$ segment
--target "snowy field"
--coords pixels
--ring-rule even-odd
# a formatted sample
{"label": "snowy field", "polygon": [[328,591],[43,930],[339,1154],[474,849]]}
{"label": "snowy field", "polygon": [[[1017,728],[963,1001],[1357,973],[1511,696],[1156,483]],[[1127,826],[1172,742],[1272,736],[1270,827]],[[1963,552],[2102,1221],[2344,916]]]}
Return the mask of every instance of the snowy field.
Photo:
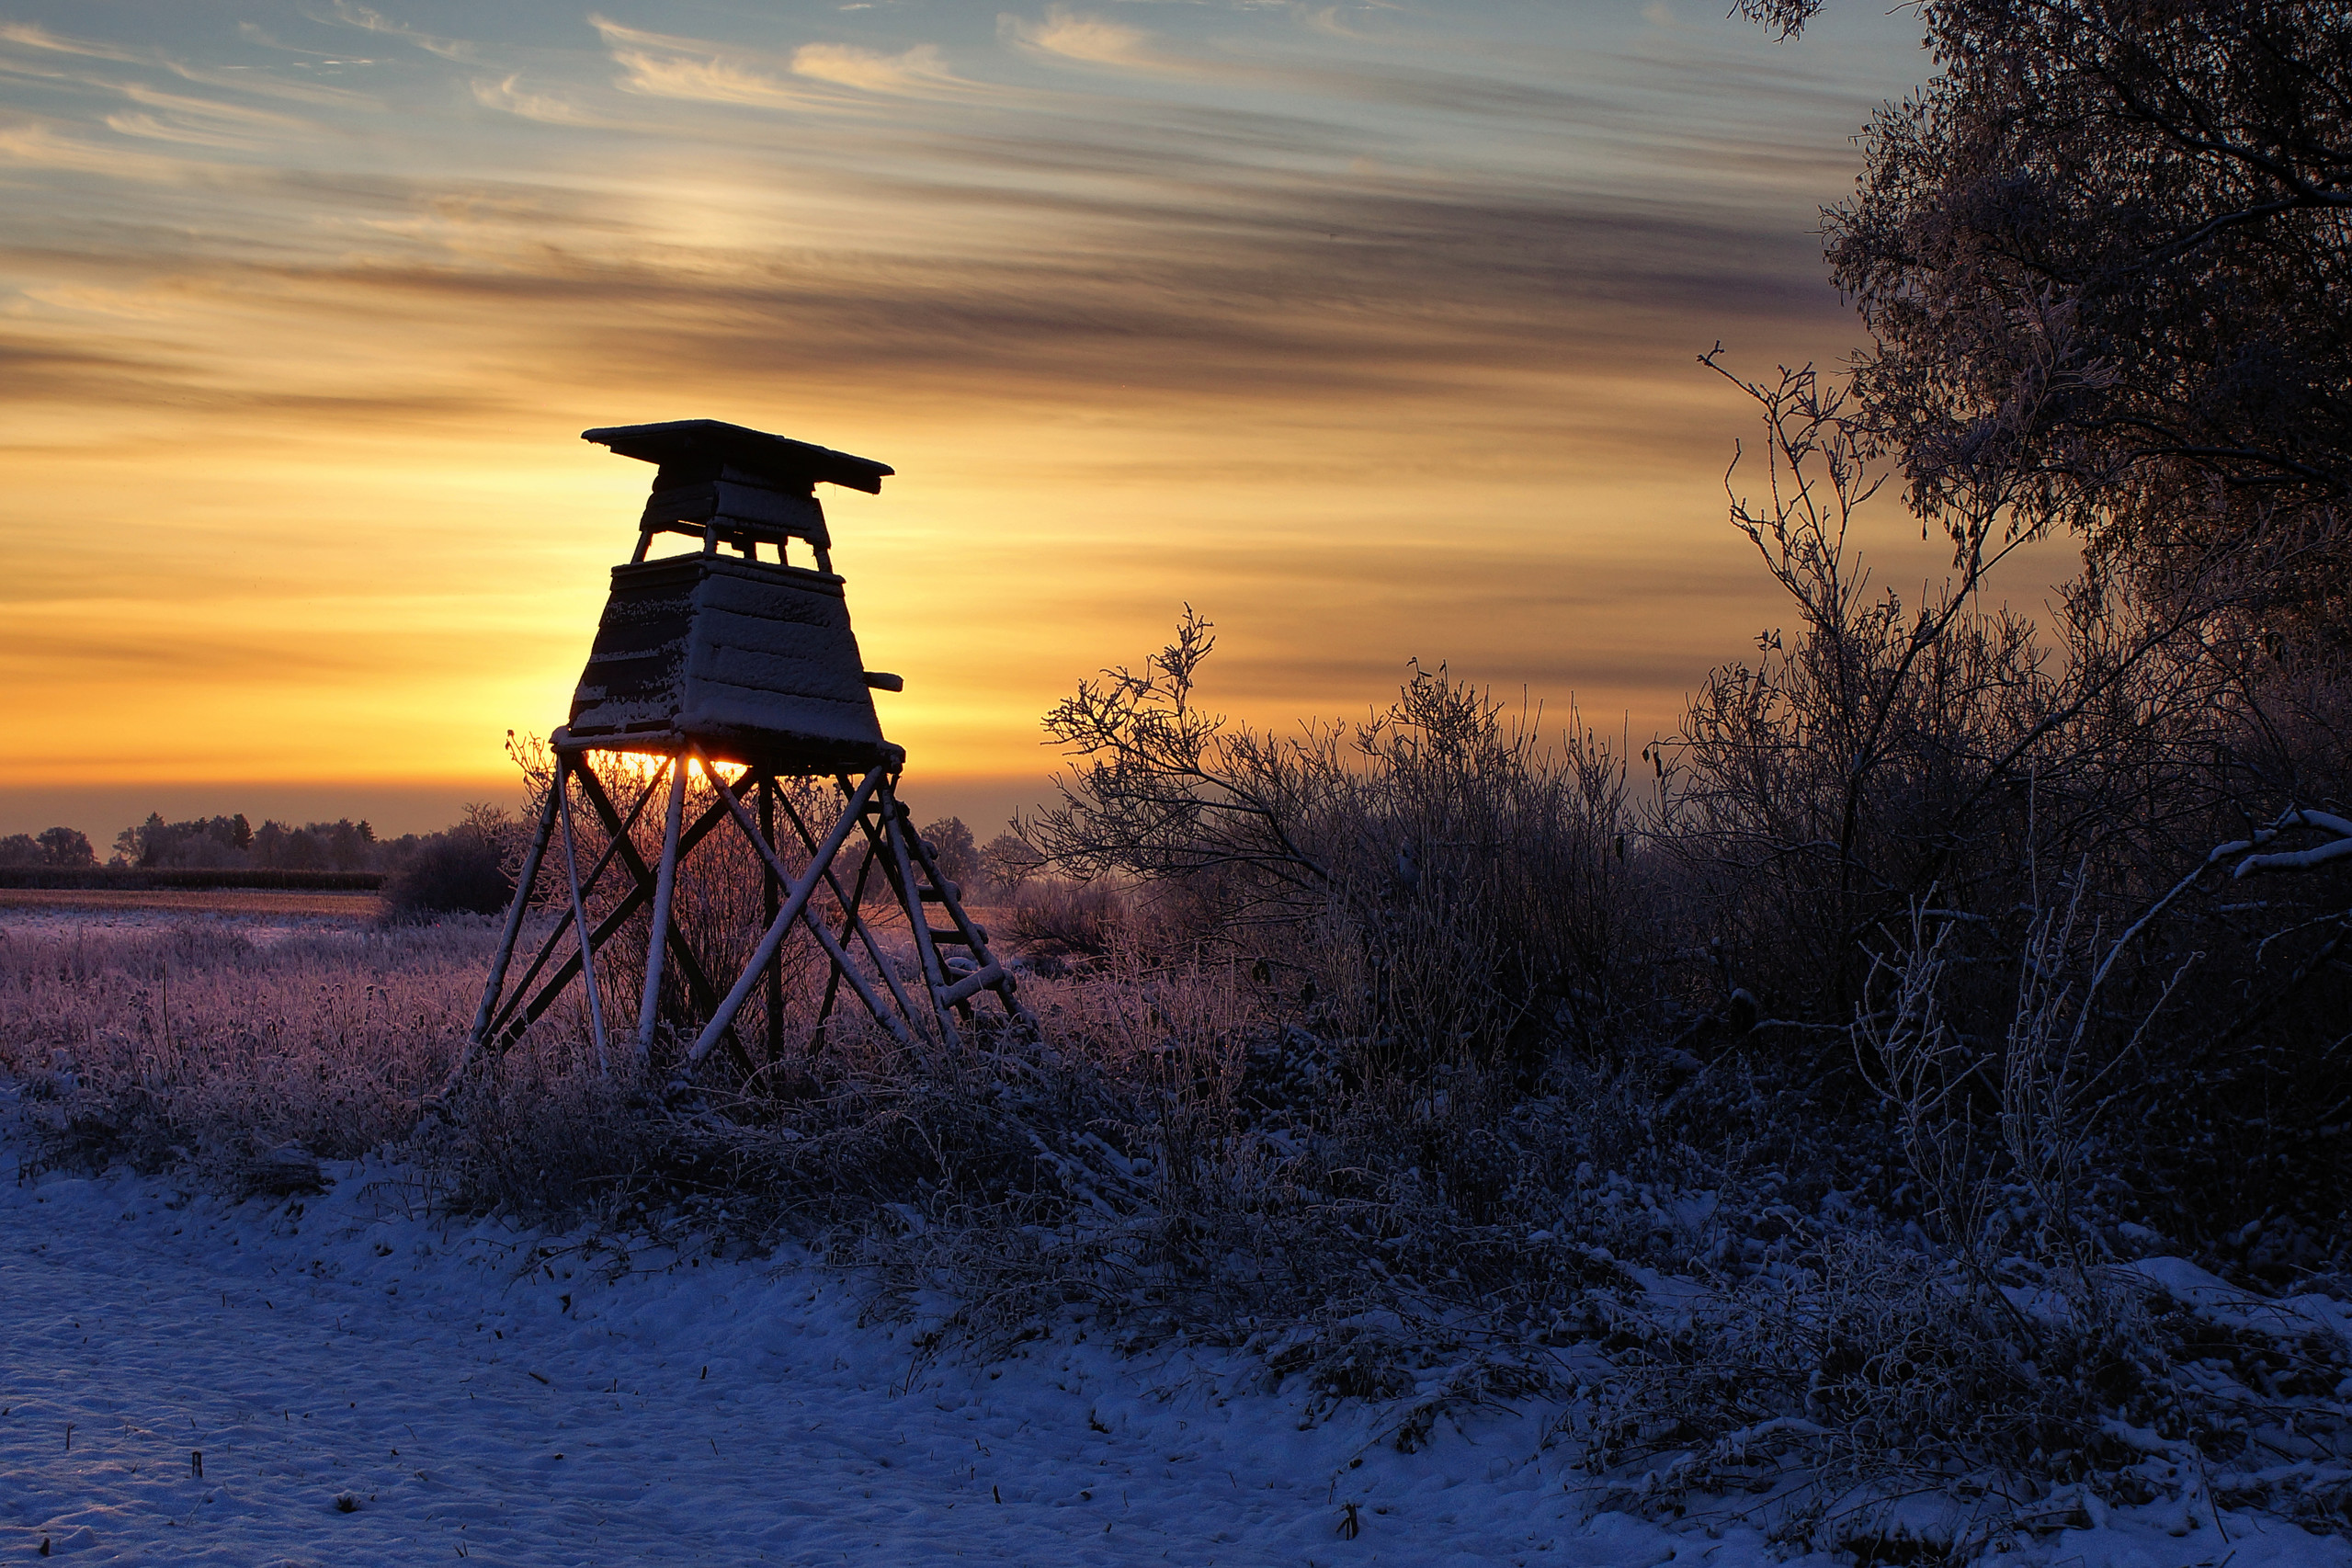
{"label": "snowy field", "polygon": [[[1762,1535],[1725,1516],[1663,1526],[1594,1509],[1572,1452],[1542,1442],[1551,1410],[1537,1403],[1439,1426],[1426,1449],[1402,1455],[1383,1438],[1395,1413],[1350,1404],[1301,1430],[1312,1395],[1297,1381],[1271,1389],[1255,1358],[1181,1345],[1122,1356],[1080,1321],[1003,1357],[924,1349],[924,1324],[871,1320],[864,1282],[798,1253],[744,1259],[621,1232],[557,1235],[435,1214],[416,1172],[381,1162],[330,1165],[324,1196],[233,1202],[158,1176],[26,1173],[11,1088],[1,1085],[0,1178],[0,1562],[368,1566],[478,1559],[490,1563],[1573,1564],[1601,1568],[1777,1562]],[[2097,1526],[2030,1538],[1994,1562],[2057,1568],[2352,1568],[2352,1548],[2271,1518],[2167,1503],[2108,1515]],[[259,939],[348,921],[343,906],[124,907],[6,909],[8,931],[223,921]]]}
{"label": "snowy field", "polygon": [[[996,1362],[918,1356],[915,1325],[862,1323],[857,1283],[805,1257],[725,1260],[622,1235],[565,1237],[431,1218],[399,1167],[335,1165],[324,1197],[232,1203],[138,1176],[49,1176],[0,1187],[0,1558],[172,1564],[770,1562],[1111,1564],[1710,1563],[1721,1568],[1774,1560],[1755,1531],[1587,1517],[1564,1454],[1540,1446],[1542,1410],[1494,1414],[1407,1457],[1381,1443],[1361,1409],[1301,1431],[1302,1400],[1225,1353],[1177,1348],[1123,1358],[1076,1324]],[[2352,1548],[2248,1515],[2186,1529],[2177,1507],[2026,1542],[2011,1561],[2085,1568],[2257,1568],[2352,1564]]]}

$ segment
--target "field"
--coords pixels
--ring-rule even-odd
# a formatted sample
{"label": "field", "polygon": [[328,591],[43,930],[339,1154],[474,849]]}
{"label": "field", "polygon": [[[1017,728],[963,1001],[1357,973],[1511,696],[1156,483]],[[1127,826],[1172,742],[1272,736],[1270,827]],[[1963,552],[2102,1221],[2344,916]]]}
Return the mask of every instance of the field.
{"label": "field", "polygon": [[[760,1124],[674,1118],[600,1092],[574,1043],[518,1052],[455,1128],[419,1115],[470,1016],[494,934],[482,920],[384,928],[319,895],[209,894],[199,900],[7,907],[0,927],[0,1057],[11,1077],[5,1303],[6,1550],[131,1562],[301,1561],[329,1549],[369,1562],[858,1561],[1343,1562],[1854,1562],[1933,1550],[2020,1564],[2352,1564],[2352,1547],[2324,1525],[2346,1473],[2331,1457],[2348,1309],[2324,1292],[2265,1300],[2161,1255],[2107,1277],[2117,1311],[2184,1369],[2174,1386],[2255,1439],[2218,1470],[2150,1422],[2082,1482],[2015,1491],[1960,1447],[1991,1394],[1960,1392],[2003,1352],[1896,1254],[1799,1215],[1791,1245],[1764,1244],[1785,1200],[1628,1143],[1623,1124],[1656,1112],[1624,1081],[1521,1108],[1521,1135],[1589,1158],[1518,1208],[1471,1217],[1394,1185],[1368,1201],[1346,1187],[1395,1124],[1332,1124],[1317,1162],[1290,1157],[1250,977],[1213,965],[1141,971],[1114,955],[1031,972],[1051,1051],[979,1068],[846,1056],[824,1069],[826,1092]],[[1862,1313],[1884,1347],[1942,1346],[1903,1381],[1851,1376],[1839,1395],[1938,1447],[1905,1456],[1863,1428],[1767,1415],[1778,1379],[1824,1380],[1808,1342]],[[274,1191],[287,1143],[322,1159],[316,1190]],[[1068,909],[992,911],[1005,929],[1069,929]],[[1737,1275],[1719,1261],[1761,1245],[1787,1262]]]}
{"label": "field", "polygon": [[133,1178],[54,1178],[0,1195],[10,1247],[0,1270],[0,1327],[12,1346],[0,1453],[11,1479],[0,1561],[29,1560],[42,1540],[69,1560],[159,1563],[362,1562],[875,1562],[1388,1563],[1667,1561],[1677,1546],[1666,1532],[1619,1519],[1585,1527],[1539,1444],[1540,1412],[1486,1415],[1443,1452],[1407,1459],[1383,1444],[1367,1413],[1299,1430],[1302,1400],[1267,1392],[1247,1358],[1171,1347],[1136,1358],[1081,1317],[1013,1354],[979,1358],[925,1349],[922,1320],[874,1321],[858,1278],[793,1248],[754,1259],[712,1255],[709,1237],[602,1228],[562,1234],[435,1216],[413,1169],[339,1165],[324,1198],[236,1205]]}
{"label": "field", "polygon": [[116,928],[136,924],[172,925],[208,918],[234,921],[249,930],[272,915],[342,927],[373,923],[382,915],[382,899],[373,892],[313,892],[259,889],[149,890],[0,888],[0,909],[12,930],[96,926]]}
{"label": "field", "polygon": [[[1330,1564],[1846,1564],[1850,1556],[1786,1552],[1729,1507],[1653,1521],[1615,1508],[1553,1428],[1558,1406],[1540,1398],[1483,1402],[1446,1419],[1407,1453],[1395,1442],[1395,1399],[1331,1402],[1308,1370],[1272,1375],[1262,1355],[1173,1340],[1139,1346],[1116,1317],[1056,1302],[1044,1333],[1011,1347],[956,1339],[951,1298],[887,1298],[869,1273],[793,1245],[754,1252],[704,1227],[605,1221],[558,1230],[449,1214],[427,1169],[376,1159],[329,1165],[324,1194],[240,1201],[156,1177],[49,1173],[0,1190],[0,1333],[12,1350],[0,1381],[0,1461],[11,1480],[0,1518],[0,1559],[168,1564],[679,1562]],[[1992,1562],[2117,1568],[2229,1563],[2233,1568],[2343,1568],[2352,1550],[2255,1512],[2213,1511],[2194,1487],[2179,1501],[2126,1508],[2072,1503]],[[1932,1525],[1944,1510],[1914,1503],[1907,1517]]]}
{"label": "field", "polygon": [[[2352,8],[2340,0],[1521,5],[693,6],[609,17],[573,6],[97,6],[31,0],[0,28],[16,283],[0,325],[21,495],[73,531],[6,529],[15,746],[0,796],[0,1558],[119,1561],[1537,1562],[1865,1568],[2352,1568]],[[560,630],[636,523],[590,647]]]}

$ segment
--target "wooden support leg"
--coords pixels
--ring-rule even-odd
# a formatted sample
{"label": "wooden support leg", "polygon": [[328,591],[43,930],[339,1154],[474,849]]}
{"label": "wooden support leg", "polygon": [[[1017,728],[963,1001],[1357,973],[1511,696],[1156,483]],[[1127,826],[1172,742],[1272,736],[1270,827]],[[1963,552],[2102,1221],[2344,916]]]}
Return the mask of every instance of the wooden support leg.
{"label": "wooden support leg", "polygon": [[583,891],[578,872],[569,789],[569,776],[574,764],[560,759],[555,783],[561,812],[563,853],[579,948],[582,972],[590,1015],[592,1032],[599,1071],[609,1077],[609,1062],[599,994],[594,968],[594,939],[586,916]]}
{"label": "wooden support leg", "polygon": [[[535,886],[537,875],[556,819],[557,802],[551,790],[544,800],[533,837],[519,872],[504,926],[500,947],[467,1038],[465,1054],[480,1047],[498,1002]],[[462,1055],[455,1070],[461,1072],[466,1063]]]}
{"label": "wooden support leg", "polygon": [[[918,1029],[922,1028],[920,1017],[902,986],[894,970],[862,916],[862,902],[869,871],[881,857],[879,835],[873,825],[861,814],[858,821],[869,840],[852,893],[845,894],[837,876],[828,868],[826,874],[827,882],[846,911],[841,940],[844,945],[854,932],[896,1005],[899,1017]],[[782,801],[784,811],[808,851],[813,855],[818,841],[789,800]],[[897,1022],[886,1017],[882,1019],[903,1043],[914,1043]],[[845,797],[851,793],[854,787],[845,778],[841,783]]]}
{"label": "wooden support leg", "polygon": [[[537,996],[530,1001],[532,983],[561,943],[566,927],[560,924],[550,932],[521,981],[492,1020],[484,1039],[505,1043],[517,1037],[544,1012],[553,997],[580,969],[580,955],[574,952]],[[582,884],[585,892],[591,894],[608,866],[626,847],[634,855],[627,835],[652,794],[652,784],[639,797],[625,821],[606,803],[599,805],[610,838]],[[596,929],[594,946],[601,946],[622,921],[650,895],[650,881],[640,872],[640,885]],[[593,773],[583,767],[576,775],[594,803],[604,801]],[[715,825],[715,817],[688,836],[689,843]],[[508,1026],[519,1010],[526,1015],[519,1025]],[[550,792],[550,811],[556,812],[555,797]]]}
{"label": "wooden support leg", "polygon": [[637,1062],[640,1068],[651,1060],[659,1009],[663,961],[668,942],[682,827],[688,759],[682,753],[669,761],[670,787],[646,951],[644,982],[641,1000],[637,1043]]}
{"label": "wooden support leg", "polygon": [[[801,915],[830,959],[835,979],[845,978],[876,1019],[885,1024],[903,1043],[914,1043],[902,1023],[887,1012],[856,970],[840,942],[828,931],[812,905],[803,903]],[[771,841],[761,839],[742,805],[735,803],[733,808],[737,823],[764,860],[770,873],[782,880],[790,876]],[[814,839],[807,841],[812,862],[803,878],[816,878],[820,873],[839,896],[839,884],[831,868],[830,858]],[[786,810],[797,826],[801,820],[786,801]],[[838,854],[840,839],[836,839],[831,854]]]}
{"label": "wooden support leg", "polygon": [[[624,906],[631,913],[651,896],[657,879],[625,831],[620,831],[621,819],[593,772],[583,769],[580,776],[584,794],[614,835],[614,847],[638,881],[638,887]],[[669,930],[666,951],[687,983],[693,1006],[707,1015],[719,1004],[720,996],[689,943],[674,921]],[[727,819],[729,807],[716,803],[706,809],[682,838],[679,854],[681,864],[699,840]],[[738,798],[751,787],[749,771],[731,785],[718,783],[715,774],[710,775],[722,798]],[[741,1043],[731,1029],[726,1039],[746,1074],[756,1071]]]}
{"label": "wooden support leg", "polygon": [[[767,922],[773,922],[779,908],[781,881],[775,849],[775,810],[778,787],[773,776],[762,769],[757,785],[759,802],[758,837],[763,857],[764,912]],[[783,961],[780,949],[767,972],[765,989],[767,1058],[770,1065],[781,1056],[783,1045]]]}

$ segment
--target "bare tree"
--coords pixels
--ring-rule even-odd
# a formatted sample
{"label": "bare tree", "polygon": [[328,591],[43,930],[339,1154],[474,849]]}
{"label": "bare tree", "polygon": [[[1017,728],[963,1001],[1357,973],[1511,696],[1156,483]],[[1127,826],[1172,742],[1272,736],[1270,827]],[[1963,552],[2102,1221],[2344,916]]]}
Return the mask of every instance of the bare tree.
{"label": "bare tree", "polygon": [[[1832,276],[1858,305],[1877,341],[1858,364],[1855,386],[1870,431],[1898,455],[1922,515],[1941,517],[1993,469],[2013,485],[2012,529],[2071,527],[2134,572],[2162,582],[2228,550],[2237,570],[2260,583],[2273,629],[2302,626],[2340,645],[2352,632],[2344,586],[2352,559],[2345,506],[2352,493],[2352,14],[2319,0],[1926,0],[1919,9],[1941,73],[1915,96],[1876,115],[1857,197],[1826,212]],[[1801,29],[1820,0],[1743,0],[1738,9],[1786,36]]]}
{"label": "bare tree", "polygon": [[1952,574],[1918,607],[1874,585],[1849,541],[1856,516],[1880,488],[1868,460],[1871,437],[1852,415],[1845,391],[1806,367],[1767,385],[1731,377],[1761,413],[1766,439],[1762,497],[1732,489],[1732,519],[1788,595],[1800,626],[1759,637],[1757,659],[1715,669],[1692,704],[1680,736],[1658,745],[1661,844],[1714,867],[1718,915],[1766,949],[1782,1002],[1824,1027],[1841,1027],[1861,990],[1868,938],[1933,889],[1972,918],[2010,925],[2032,859],[2096,853],[2119,865],[2108,840],[2163,829],[2232,710],[2229,666],[2204,634],[2218,587],[2153,606],[2094,572],[2064,592],[2050,633],[1987,598],[1988,578],[2022,540],[2001,525],[2015,493],[1995,471],[1979,471],[1967,512],[1951,514]]}
{"label": "bare tree", "polygon": [[1076,764],[1055,778],[1061,802],[1021,823],[1021,836],[1056,865],[1084,879],[1120,871],[1150,881],[1226,879],[1233,884],[1233,917],[1297,915],[1330,886],[1331,869],[1303,838],[1303,821],[1341,774],[1338,736],[1326,729],[1290,741],[1270,737],[1202,709],[1196,700],[1197,674],[1214,647],[1213,624],[1187,606],[1171,642],[1138,671],[1118,665],[1085,682],[1044,716],[1045,730]]}

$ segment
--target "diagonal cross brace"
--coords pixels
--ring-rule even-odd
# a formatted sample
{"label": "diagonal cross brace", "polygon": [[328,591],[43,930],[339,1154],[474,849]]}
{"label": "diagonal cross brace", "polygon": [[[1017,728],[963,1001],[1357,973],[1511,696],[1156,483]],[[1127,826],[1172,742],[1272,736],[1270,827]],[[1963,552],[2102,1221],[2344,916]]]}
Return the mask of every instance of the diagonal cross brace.
{"label": "diagonal cross brace", "polygon": [[[594,774],[583,769],[584,791],[613,835],[615,846],[637,880],[637,887],[630,896],[629,908],[633,912],[657,891],[658,877],[646,864],[627,833],[619,828],[618,812]],[[666,934],[665,949],[676,961],[697,1007],[707,1011],[716,1006],[717,991],[684,935],[674,924]],[[681,837],[679,858],[725,818],[725,807],[714,802],[699,821],[691,841]],[[733,1054],[747,1074],[756,1070],[732,1026],[724,1035]],[[733,785],[720,784],[721,793],[738,797],[750,785],[751,774]]]}
{"label": "diagonal cross brace", "polygon": [[[606,856],[591,871],[592,883],[614,854],[629,861],[638,884],[594,927],[593,942],[599,947],[649,900],[653,881],[625,832],[616,830],[626,826],[593,774],[582,772],[584,791],[613,836]],[[531,982],[551,954],[562,932],[559,927],[491,1026],[488,1039],[503,1046],[519,1038],[547,1010],[580,969],[578,953],[574,951],[544,986],[525,1004]],[[699,1007],[714,1005],[718,995],[683,937],[673,926],[667,946]],[[681,857],[726,819],[725,808],[713,803],[680,835]]]}
{"label": "diagonal cross brace", "polygon": [[762,972],[773,960],[786,932],[797,919],[848,833],[861,818],[866,802],[884,782],[884,769],[877,767],[869,771],[851,797],[841,816],[812,856],[809,869],[790,884],[782,909],[768,927],[750,960],[683,1061],[678,1077],[681,1085],[727,1029]]}
{"label": "diagonal cross brace", "polygon": [[[551,789],[541,814],[541,827],[517,880],[515,898],[510,906],[499,962],[495,966],[457,1070],[461,1071],[472,1051],[487,1040],[510,1038],[504,1028],[559,945],[568,926],[561,923],[552,929],[503,1006],[497,1006],[508,960],[560,809],[554,790]],[[591,892],[613,858],[614,850],[610,845],[591,867],[582,892]],[[632,822],[649,796],[641,796],[629,819]],[[576,961],[566,965],[564,979],[579,971]],[[594,937],[599,945],[606,933]]]}
{"label": "diagonal cross brace", "polygon": [[[814,935],[838,973],[846,979],[870,1014],[888,1028],[903,1045],[915,1043],[904,1023],[883,1007],[870,987],[853,967],[847,954],[804,897],[801,909],[801,918]],[[722,791],[721,803],[729,807],[736,823],[777,880],[789,887],[794,882],[790,872],[732,791]],[[813,854],[817,846],[812,842],[811,875],[819,874],[846,907],[846,898],[832,870],[828,855],[821,863]],[[700,762],[707,776],[715,778],[710,761],[696,746],[691,754]],[[856,917],[855,906],[849,906],[853,921]],[[798,813],[791,813],[797,826]]]}

